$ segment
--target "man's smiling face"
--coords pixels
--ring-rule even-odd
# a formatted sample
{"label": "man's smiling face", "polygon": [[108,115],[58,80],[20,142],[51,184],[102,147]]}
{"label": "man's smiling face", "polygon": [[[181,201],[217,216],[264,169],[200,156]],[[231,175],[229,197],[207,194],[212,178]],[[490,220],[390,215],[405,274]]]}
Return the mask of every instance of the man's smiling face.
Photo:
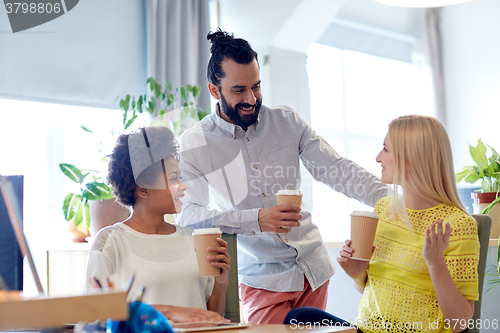
{"label": "man's smiling face", "polygon": [[258,64],[255,59],[248,64],[239,64],[229,58],[222,62],[222,69],[225,75],[220,82],[219,88],[210,83],[210,91],[215,98],[220,100],[220,103],[222,112],[221,117],[225,120],[240,126],[245,129],[256,122],[262,102],[260,86],[260,77]]}

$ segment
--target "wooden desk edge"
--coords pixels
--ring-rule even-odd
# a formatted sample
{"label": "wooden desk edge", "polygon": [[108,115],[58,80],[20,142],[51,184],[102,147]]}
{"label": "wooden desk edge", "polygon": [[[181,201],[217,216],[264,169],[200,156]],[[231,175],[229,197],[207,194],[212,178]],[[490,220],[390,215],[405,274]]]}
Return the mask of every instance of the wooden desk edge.
{"label": "wooden desk edge", "polygon": [[291,325],[269,324],[256,324],[250,326],[239,329],[238,328],[229,330],[214,330],[209,332],[216,333],[272,333],[290,333],[294,332],[311,333],[333,333],[337,332],[348,333],[357,333],[357,329],[350,327],[325,327],[327,326],[319,327],[321,326],[313,327],[305,325]]}

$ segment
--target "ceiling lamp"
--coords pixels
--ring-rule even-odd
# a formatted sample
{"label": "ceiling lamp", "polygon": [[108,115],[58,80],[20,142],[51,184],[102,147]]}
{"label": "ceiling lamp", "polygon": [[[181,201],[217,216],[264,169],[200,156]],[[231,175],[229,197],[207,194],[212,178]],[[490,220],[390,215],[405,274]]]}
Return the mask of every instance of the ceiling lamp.
{"label": "ceiling lamp", "polygon": [[387,5],[399,7],[420,8],[439,7],[452,5],[464,3],[469,2],[474,0],[375,0],[376,2]]}

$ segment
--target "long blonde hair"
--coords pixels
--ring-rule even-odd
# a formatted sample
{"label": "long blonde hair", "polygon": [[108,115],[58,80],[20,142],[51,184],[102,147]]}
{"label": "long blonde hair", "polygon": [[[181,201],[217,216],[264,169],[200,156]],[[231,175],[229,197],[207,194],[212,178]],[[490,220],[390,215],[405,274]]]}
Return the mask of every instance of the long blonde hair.
{"label": "long blonde hair", "polygon": [[[402,193],[395,189],[393,213],[398,214],[411,230],[406,208],[406,190],[410,189],[425,198],[431,198],[457,207],[468,214],[459,197],[455,179],[451,146],[446,130],[440,121],[433,117],[418,115],[401,116],[393,120],[389,125],[388,134],[391,142],[394,165],[394,178],[393,185],[402,187]],[[412,182],[407,181],[407,175],[411,175]]]}

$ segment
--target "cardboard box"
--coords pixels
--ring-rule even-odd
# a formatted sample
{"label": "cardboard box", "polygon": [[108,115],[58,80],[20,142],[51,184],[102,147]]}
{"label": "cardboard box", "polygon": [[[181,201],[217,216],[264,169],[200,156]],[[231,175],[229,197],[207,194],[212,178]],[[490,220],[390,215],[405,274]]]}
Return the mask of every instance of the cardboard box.
{"label": "cardboard box", "polygon": [[26,298],[21,296],[15,295],[0,298],[0,329],[26,329],[53,328],[62,327],[66,324],[75,324],[80,321],[86,321],[91,322],[97,320],[105,320],[109,318],[117,320],[124,320],[128,318],[128,305],[126,300],[127,296],[127,292],[113,292],[100,294],[70,297],[48,298]]}

